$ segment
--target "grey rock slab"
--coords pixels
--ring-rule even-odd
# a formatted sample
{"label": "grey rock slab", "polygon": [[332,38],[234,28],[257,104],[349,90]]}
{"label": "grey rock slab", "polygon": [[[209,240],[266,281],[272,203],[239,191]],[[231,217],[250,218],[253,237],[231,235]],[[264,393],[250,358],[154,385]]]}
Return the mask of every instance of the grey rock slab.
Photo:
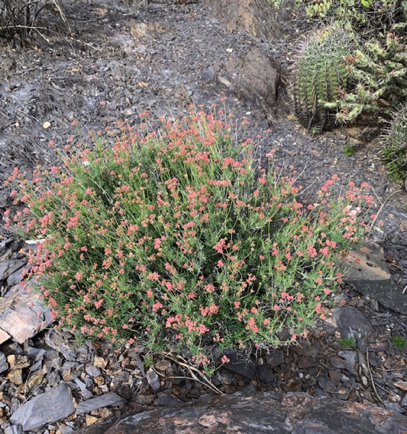
{"label": "grey rock slab", "polygon": [[182,401],[181,401],[175,396],[171,394],[163,394],[162,396],[158,397],[158,405],[163,406],[173,406],[182,404]]}
{"label": "grey rock slab", "polygon": [[405,432],[407,427],[407,417],[390,410],[367,404],[337,400],[327,396],[317,398],[304,393],[289,393],[280,398],[271,393],[257,393],[251,396],[237,395],[216,397],[210,400],[204,399],[195,404],[175,407],[160,407],[128,416],[115,421],[111,426],[104,425],[100,426],[95,425],[75,431],[79,434],[136,434],[140,433],[157,434],[167,433],[222,434],[228,433],[251,434],[268,433],[289,434],[372,434],[376,433],[389,434]]}
{"label": "grey rock slab", "polygon": [[79,403],[76,409],[76,414],[78,415],[85,414],[103,407],[112,406],[118,406],[123,404],[127,401],[114,393],[112,392],[104,395],[99,396]]}
{"label": "grey rock slab", "polygon": [[373,331],[372,325],[366,317],[362,312],[350,306],[344,306],[336,309],[333,314],[333,318],[338,329],[343,339],[347,339],[352,337],[357,338],[361,338],[363,339],[370,335]]}
{"label": "grey rock slab", "polygon": [[[367,246],[371,253],[365,253],[354,250],[349,258],[353,262],[353,266],[345,276],[343,280],[357,291],[362,293],[375,299],[384,306],[395,311],[403,314],[407,314],[407,295],[402,293],[398,290],[397,286],[392,280],[382,247],[370,241]],[[355,263],[357,258],[359,263]]]}
{"label": "grey rock slab", "polygon": [[2,263],[0,263],[0,280],[3,280],[7,278],[11,275],[16,271],[20,269],[26,265],[27,261],[25,260],[18,259],[14,259],[14,260],[10,259]]}
{"label": "grey rock slab", "polygon": [[9,365],[4,354],[5,353],[0,352],[0,373],[1,373],[5,371],[9,368]]}
{"label": "grey rock slab", "polygon": [[337,353],[340,357],[344,359],[344,368],[353,375],[355,376],[359,375],[355,369],[355,365],[357,357],[356,352],[352,351],[341,351]]}
{"label": "grey rock slab", "polygon": [[45,305],[42,296],[38,293],[33,292],[24,294],[15,294],[7,299],[3,299],[0,305],[0,328],[11,336],[17,343],[23,343],[40,331],[43,325],[47,325],[51,323],[51,314],[49,308]]}
{"label": "grey rock slab", "polygon": [[97,377],[101,375],[101,372],[96,366],[90,365],[85,368],[86,373],[92,377]]}
{"label": "grey rock slab", "polygon": [[76,361],[76,351],[74,350],[66,343],[67,339],[59,332],[55,330],[50,330],[45,336],[45,341],[47,345],[62,354],[67,361]]}
{"label": "grey rock slab", "polygon": [[257,365],[251,359],[244,355],[234,350],[227,350],[222,353],[226,355],[229,360],[229,362],[223,364],[223,367],[228,369],[243,376],[252,380],[255,378],[256,371]]}
{"label": "grey rock slab", "polygon": [[5,342],[9,339],[10,339],[10,335],[6,332],[4,330],[0,329],[0,344],[1,344]]}
{"label": "grey rock slab", "polygon": [[80,379],[76,378],[74,381],[80,389],[83,398],[88,400],[91,398],[93,398],[93,393],[89,391],[86,387],[86,384],[81,381]]}
{"label": "grey rock slab", "polygon": [[9,275],[7,278],[7,284],[10,288],[11,287],[20,283],[21,281],[21,277],[23,270],[27,269],[28,271],[29,267],[28,266],[24,266],[9,274]]}
{"label": "grey rock slab", "polygon": [[398,404],[397,403],[386,400],[384,402],[385,407],[388,409],[402,414],[406,412],[406,409],[401,406]]}
{"label": "grey rock slab", "polygon": [[158,376],[156,372],[151,369],[148,369],[150,370],[146,373],[146,377],[148,382],[152,389],[156,392],[160,390],[161,386],[161,384]]}
{"label": "grey rock slab", "polygon": [[70,388],[67,384],[63,383],[51,389],[44,393],[33,398],[19,407],[20,408],[11,415],[10,422],[14,425],[21,425],[24,431],[35,430],[40,428],[48,423],[53,423],[57,421],[69,417],[75,410],[75,408]]}
{"label": "grey rock slab", "polygon": [[257,370],[258,374],[258,377],[261,382],[267,385],[272,384],[275,380],[275,376],[273,370],[273,368],[267,365],[260,365],[262,366],[258,366]]}
{"label": "grey rock slab", "polygon": [[4,430],[4,434],[22,434],[23,432],[19,426],[9,426]]}
{"label": "grey rock slab", "polygon": [[284,363],[284,354],[282,350],[275,350],[266,355],[266,360],[268,364],[274,367],[276,367]]}

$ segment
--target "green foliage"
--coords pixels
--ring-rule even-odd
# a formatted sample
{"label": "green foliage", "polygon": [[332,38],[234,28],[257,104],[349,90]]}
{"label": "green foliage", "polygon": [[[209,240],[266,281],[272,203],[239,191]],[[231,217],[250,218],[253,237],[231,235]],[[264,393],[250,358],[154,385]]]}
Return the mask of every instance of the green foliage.
{"label": "green foliage", "polygon": [[403,106],[405,107],[395,115],[390,125],[384,138],[385,145],[381,151],[381,154],[387,165],[390,176],[397,182],[404,182],[407,176],[407,106]]}
{"label": "green foliage", "polygon": [[340,121],[350,121],[363,112],[372,112],[386,116],[392,115],[393,110],[406,100],[407,94],[407,49],[405,41],[394,32],[388,32],[382,43],[376,40],[365,43],[363,48],[355,50],[355,54],[346,56],[347,66],[350,78],[355,84],[354,88],[341,98],[341,110],[337,116]]}
{"label": "green foliage", "polygon": [[361,36],[368,35],[369,32],[373,30],[377,32],[388,29],[390,25],[406,18],[405,10],[407,7],[404,0],[307,0],[297,0],[297,5],[304,5],[308,17],[315,19],[318,18],[327,21],[332,19],[343,24],[348,23],[351,28],[361,31]]}
{"label": "green foliage", "polygon": [[293,93],[295,113],[302,125],[309,129],[316,128],[320,131],[329,127],[332,121],[332,116],[337,110],[341,90],[347,90],[347,72],[343,57],[351,52],[353,45],[353,40],[348,32],[337,26],[331,26],[311,35],[300,51],[293,68]]}
{"label": "green foliage", "polygon": [[11,196],[26,204],[25,210],[7,218],[7,227],[15,225],[30,236],[39,239],[37,249],[30,253],[31,270],[59,325],[90,339],[105,338],[115,342],[127,341],[159,351],[188,349],[197,364],[209,364],[203,348],[217,345],[223,348],[282,344],[280,331],[289,331],[292,341],[306,335],[315,318],[324,314],[323,304],[341,275],[340,260],[365,233],[360,206],[373,201],[352,183],[343,197],[335,194],[336,176],[326,182],[319,192],[318,207],[300,204],[296,198],[299,191],[292,174],[273,168],[273,152],[267,155],[270,164],[267,169],[255,166],[256,149],[250,140],[240,142],[233,134],[231,119],[220,120],[212,115],[193,113],[181,122],[164,122],[162,131],[139,134],[120,125],[121,134],[112,142],[97,135],[93,148],[67,145],[63,166],[36,170],[31,183],[17,168],[8,181],[17,185]]}
{"label": "green foliage", "polygon": [[348,338],[340,339],[338,342],[340,346],[344,347],[345,348],[350,348],[348,347],[355,348],[356,346],[356,342],[354,337],[350,337]]}
{"label": "green foliage", "polygon": [[278,10],[280,8],[283,1],[284,0],[268,0],[269,2],[275,10]]}
{"label": "green foliage", "polygon": [[403,337],[399,336],[394,336],[393,339],[393,345],[397,348],[401,350],[403,350],[407,348],[407,339]]}
{"label": "green foliage", "polygon": [[344,146],[343,150],[346,156],[352,157],[356,152],[356,146],[354,144],[350,143],[349,143],[345,145]]}
{"label": "green foliage", "polygon": [[143,364],[146,370],[147,370],[154,365],[154,362],[152,357],[147,357],[147,356],[143,358]]}

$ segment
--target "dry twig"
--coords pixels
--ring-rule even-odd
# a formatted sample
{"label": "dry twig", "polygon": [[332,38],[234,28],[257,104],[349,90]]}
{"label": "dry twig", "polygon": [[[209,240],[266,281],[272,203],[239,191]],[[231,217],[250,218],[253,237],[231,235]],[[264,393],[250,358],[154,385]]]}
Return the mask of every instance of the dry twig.
{"label": "dry twig", "polygon": [[[178,356],[175,358],[168,354],[164,354],[165,357],[186,368],[190,374],[193,380],[198,382],[210,388],[211,390],[220,395],[224,394],[214,385],[210,381],[203,373],[196,368],[188,364],[186,360],[180,356]],[[197,377],[195,373],[202,378],[202,380]]]}

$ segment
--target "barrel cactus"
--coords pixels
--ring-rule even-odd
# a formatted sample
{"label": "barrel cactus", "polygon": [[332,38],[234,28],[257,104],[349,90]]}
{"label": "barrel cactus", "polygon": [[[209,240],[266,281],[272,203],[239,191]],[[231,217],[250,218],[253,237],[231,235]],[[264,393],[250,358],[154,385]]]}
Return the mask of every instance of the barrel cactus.
{"label": "barrel cactus", "polygon": [[381,152],[382,155],[387,165],[390,176],[395,180],[399,182],[405,182],[407,177],[407,105],[405,105],[393,118],[387,131],[385,137],[385,145]]}
{"label": "barrel cactus", "polygon": [[338,111],[340,97],[347,87],[347,71],[344,56],[351,54],[353,50],[354,40],[349,31],[337,26],[330,26],[311,35],[300,50],[293,66],[292,86],[295,114],[302,125],[307,128],[321,131],[330,127],[335,118],[334,114]]}

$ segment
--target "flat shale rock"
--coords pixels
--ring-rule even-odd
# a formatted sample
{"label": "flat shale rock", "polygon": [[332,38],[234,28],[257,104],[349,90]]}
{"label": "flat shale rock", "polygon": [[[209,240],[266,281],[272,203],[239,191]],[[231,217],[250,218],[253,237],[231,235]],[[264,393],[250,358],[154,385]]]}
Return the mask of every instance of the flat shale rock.
{"label": "flat shale rock", "polygon": [[[13,339],[19,343],[23,343],[37,333],[39,329],[51,323],[51,317],[49,309],[44,304],[40,293],[28,293],[26,294],[15,294],[8,298],[3,300],[0,304],[0,330],[10,335]],[[2,333],[0,333],[0,338],[2,337]]]}
{"label": "flat shale rock", "polygon": [[75,410],[70,388],[67,384],[63,383],[58,386],[49,390],[43,394],[37,396],[20,406],[18,410],[11,416],[10,421],[13,425],[21,425],[24,431],[35,430],[43,426],[48,423],[52,423],[65,418],[72,414]]}
{"label": "flat shale rock", "polygon": [[76,414],[78,415],[90,412],[106,406],[118,406],[123,404],[126,401],[115,393],[107,393],[107,394],[84,401],[79,404],[76,410]]}
{"label": "flat shale rock", "polygon": [[0,352],[0,373],[1,373],[5,371],[9,368],[9,365],[4,354],[5,353]]}
{"label": "flat shale rock", "polygon": [[343,339],[347,339],[351,337],[358,338],[365,338],[370,335],[373,331],[372,326],[369,321],[363,313],[355,308],[349,306],[345,306],[336,309],[333,314],[334,320]]}
{"label": "flat shale rock", "polygon": [[398,289],[396,284],[392,281],[391,276],[385,257],[383,249],[378,245],[369,241],[368,247],[371,253],[352,252],[353,261],[355,262],[353,266],[347,274],[344,279],[346,283],[352,286],[355,290],[376,300],[386,307],[403,314],[407,314],[407,295],[401,293]]}
{"label": "flat shale rock", "polygon": [[344,434],[371,434],[375,433],[400,434],[407,430],[407,418],[392,411],[374,406],[351,402],[344,402],[325,397],[316,398],[304,393],[287,393],[281,401],[272,393],[258,393],[249,397],[238,394],[231,396],[224,396],[189,406],[183,406],[176,408],[161,408],[132,415],[107,425],[94,426],[77,431],[80,434],[133,434],[145,432],[152,434],[170,433],[197,434],[201,433],[212,434],[238,433],[243,434],[257,434],[263,432],[302,434]]}

